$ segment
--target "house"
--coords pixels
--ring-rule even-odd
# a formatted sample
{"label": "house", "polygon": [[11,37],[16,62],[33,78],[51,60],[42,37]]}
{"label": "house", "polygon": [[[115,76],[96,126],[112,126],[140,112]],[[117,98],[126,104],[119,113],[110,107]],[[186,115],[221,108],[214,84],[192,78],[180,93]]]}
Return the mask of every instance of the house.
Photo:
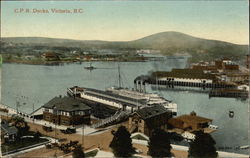
{"label": "house", "polygon": [[18,130],[15,126],[10,126],[8,122],[4,120],[1,123],[1,143],[9,142],[14,141],[15,141],[17,136]]}
{"label": "house", "polygon": [[82,124],[84,123],[89,125],[90,121],[91,108],[83,103],[81,103],[83,102],[72,97],[63,97],[59,96],[54,98],[44,105],[43,106],[43,119],[47,121],[55,123],[61,125],[67,125],[65,126]]}
{"label": "house", "polygon": [[48,53],[44,53],[42,54],[42,58],[43,58],[49,61],[55,61],[60,60],[60,57],[58,53],[50,52],[46,52]]}
{"label": "house", "polygon": [[156,105],[154,106],[146,107],[138,110],[131,114],[129,118],[129,126],[128,128],[131,133],[138,132],[143,133],[148,136],[150,136],[153,130],[157,128],[166,129],[167,129],[167,123],[168,119],[172,118],[172,114],[171,111],[167,110],[167,109],[160,105]]}
{"label": "house", "polygon": [[198,116],[197,116],[195,112],[191,112],[190,115],[183,115],[173,118],[169,119],[168,121],[169,127],[180,129],[186,131],[192,132],[195,131],[202,130],[209,127],[210,123],[212,123],[212,120],[204,117]]}

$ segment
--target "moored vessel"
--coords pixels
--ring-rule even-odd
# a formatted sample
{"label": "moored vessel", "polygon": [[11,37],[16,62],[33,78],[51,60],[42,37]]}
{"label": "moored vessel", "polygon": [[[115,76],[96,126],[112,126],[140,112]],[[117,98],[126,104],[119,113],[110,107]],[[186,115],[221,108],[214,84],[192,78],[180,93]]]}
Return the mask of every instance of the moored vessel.
{"label": "moored vessel", "polygon": [[67,92],[69,96],[76,97],[94,102],[103,104],[113,108],[125,110],[123,111],[130,111],[132,112],[138,109],[150,106],[157,105],[161,105],[165,107],[167,109],[172,112],[173,116],[177,114],[177,104],[170,101],[156,94],[150,93],[144,93],[132,90],[121,88],[117,88],[113,87],[108,89],[104,91],[90,88],[87,88],[75,86],[74,87],[68,88]]}

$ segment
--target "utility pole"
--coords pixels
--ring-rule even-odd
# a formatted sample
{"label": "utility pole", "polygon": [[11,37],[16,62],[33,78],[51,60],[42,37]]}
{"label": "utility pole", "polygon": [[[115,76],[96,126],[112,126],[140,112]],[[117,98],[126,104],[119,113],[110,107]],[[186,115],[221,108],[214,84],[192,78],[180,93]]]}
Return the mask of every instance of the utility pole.
{"label": "utility pole", "polygon": [[34,122],[34,102],[33,105],[33,114],[32,119],[33,117],[33,124]]}
{"label": "utility pole", "polygon": [[82,146],[84,149],[84,124],[83,122],[82,131]]}
{"label": "utility pole", "polygon": [[[2,141],[0,137],[0,156],[1,158],[2,156],[2,142],[1,141]],[[1,117],[0,115],[0,122],[2,122]],[[1,134],[1,129],[0,131],[0,136]]]}
{"label": "utility pole", "polygon": [[[54,128],[55,132],[54,134],[55,134],[54,138],[55,140],[55,145],[56,143],[56,129],[57,115],[57,110],[58,109],[54,108],[54,112],[56,116],[56,118],[54,122],[55,124],[55,130]],[[53,156],[57,157],[57,146],[55,150],[55,155]]]}
{"label": "utility pole", "polygon": [[16,112],[18,116],[18,107],[20,106],[20,102],[18,101],[16,101]]}
{"label": "utility pole", "polygon": [[118,62],[118,72],[119,84],[119,88],[121,88],[121,81],[120,68],[120,64]]}

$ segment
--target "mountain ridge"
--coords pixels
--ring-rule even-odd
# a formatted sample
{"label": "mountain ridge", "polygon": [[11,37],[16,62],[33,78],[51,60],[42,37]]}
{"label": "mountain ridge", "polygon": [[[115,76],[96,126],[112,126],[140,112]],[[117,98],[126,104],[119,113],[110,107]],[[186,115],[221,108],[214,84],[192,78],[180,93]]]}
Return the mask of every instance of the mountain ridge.
{"label": "mountain ridge", "polygon": [[243,45],[217,40],[206,39],[198,37],[193,36],[179,32],[173,31],[168,31],[166,32],[162,32],[150,35],[145,37],[130,41],[113,41],[91,40],[81,40],[67,39],[44,37],[7,37],[1,38],[1,45],[4,45],[4,43],[9,43],[19,45],[24,45],[30,47],[38,46],[49,47],[49,48],[53,47],[76,48],[87,49],[121,49],[125,50],[148,49],[160,50],[161,53],[165,55],[171,55],[178,54],[182,53],[192,55],[193,59],[200,60],[212,60],[216,58],[227,57],[238,59],[243,59],[244,55],[248,54],[248,45]]}
{"label": "mountain ridge", "polygon": [[[194,36],[179,32],[175,31],[164,31],[166,32],[161,32],[153,34],[143,37],[134,40],[124,41],[114,41],[96,40],[81,40],[77,39],[63,38],[43,37],[37,36],[17,37],[1,37],[1,40],[8,41],[8,42],[13,39],[27,39],[25,38],[34,39],[39,39],[56,40],[62,40],[78,42],[116,42],[121,43],[132,42],[142,40],[146,38],[149,38],[155,36],[167,34],[180,35],[188,36],[192,38],[195,38],[201,40],[214,41],[226,43],[231,44],[244,46],[249,44],[238,44],[230,42],[220,40],[210,39],[203,38]],[[11,42],[18,43],[15,41],[11,41]],[[31,41],[30,43],[32,43]]]}

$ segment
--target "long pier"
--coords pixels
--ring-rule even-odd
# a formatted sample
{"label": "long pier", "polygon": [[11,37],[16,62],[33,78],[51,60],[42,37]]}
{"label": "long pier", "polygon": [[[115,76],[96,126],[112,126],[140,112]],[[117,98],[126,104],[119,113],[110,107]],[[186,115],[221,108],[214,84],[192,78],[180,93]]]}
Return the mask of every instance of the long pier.
{"label": "long pier", "polygon": [[168,87],[174,88],[176,86],[189,87],[193,87],[208,88],[214,89],[219,88],[236,88],[236,85],[228,83],[220,82],[222,83],[217,82],[213,83],[200,82],[184,81],[175,81],[174,78],[166,80],[159,79],[153,78],[149,76],[138,76],[134,81],[135,89],[137,89],[139,91],[144,91],[145,89],[145,84],[158,85],[162,85]]}
{"label": "long pier", "polygon": [[249,96],[249,92],[241,90],[232,90],[226,89],[222,89],[220,90],[214,90],[210,91],[209,96],[210,97],[221,97],[236,98],[248,98]]}

